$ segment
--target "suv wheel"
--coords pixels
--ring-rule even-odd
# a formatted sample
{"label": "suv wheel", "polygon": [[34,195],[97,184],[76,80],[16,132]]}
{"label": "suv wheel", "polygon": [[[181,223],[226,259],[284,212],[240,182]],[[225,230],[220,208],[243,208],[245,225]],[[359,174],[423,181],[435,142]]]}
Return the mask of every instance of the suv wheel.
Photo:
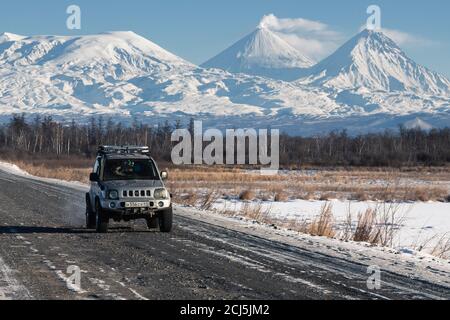
{"label": "suv wheel", "polygon": [[96,212],[96,231],[99,233],[106,233],[108,230],[108,226],[109,220],[105,215],[102,209],[98,200],[96,200],[96,206],[95,204]]}
{"label": "suv wheel", "polygon": [[160,213],[158,219],[159,221],[160,231],[166,233],[171,232],[173,224],[173,208],[171,207],[161,212]]}
{"label": "suv wheel", "polygon": [[147,220],[147,225],[148,229],[157,229],[159,226],[159,220],[157,216],[152,216],[154,217],[148,217]]}
{"label": "suv wheel", "polygon": [[85,212],[86,218],[86,228],[89,229],[95,229],[96,227],[96,216],[94,211],[93,213],[92,207],[90,203],[89,194],[87,194],[86,197],[86,214]]}

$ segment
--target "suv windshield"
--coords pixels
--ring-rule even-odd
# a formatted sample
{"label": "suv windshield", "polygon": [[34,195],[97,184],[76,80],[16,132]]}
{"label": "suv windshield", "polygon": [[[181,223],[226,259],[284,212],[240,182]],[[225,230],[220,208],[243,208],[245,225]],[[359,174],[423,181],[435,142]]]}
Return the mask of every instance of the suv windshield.
{"label": "suv windshield", "polygon": [[120,180],[159,180],[159,176],[153,161],[145,159],[108,159],[105,164],[103,180],[105,181]]}

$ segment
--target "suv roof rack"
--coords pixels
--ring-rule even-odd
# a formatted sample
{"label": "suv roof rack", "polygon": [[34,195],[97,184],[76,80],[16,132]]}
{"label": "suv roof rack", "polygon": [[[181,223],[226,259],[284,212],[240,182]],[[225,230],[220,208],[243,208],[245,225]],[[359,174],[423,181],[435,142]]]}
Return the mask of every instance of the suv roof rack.
{"label": "suv roof rack", "polygon": [[100,146],[98,150],[98,154],[100,155],[117,154],[149,154],[150,152],[149,147],[145,146]]}

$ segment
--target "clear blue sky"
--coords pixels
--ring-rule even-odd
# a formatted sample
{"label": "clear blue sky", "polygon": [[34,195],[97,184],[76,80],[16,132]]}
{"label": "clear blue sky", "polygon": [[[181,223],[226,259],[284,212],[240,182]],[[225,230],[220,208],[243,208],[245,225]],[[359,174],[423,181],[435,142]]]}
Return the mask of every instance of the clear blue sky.
{"label": "clear blue sky", "polygon": [[[27,0],[6,0],[1,2],[0,19],[0,33],[5,31],[24,35],[47,34],[89,34],[107,31],[131,30],[148,38],[170,51],[194,63],[202,63],[254,29],[263,15],[272,13],[281,18],[303,18],[323,22],[347,37],[354,35],[367,19],[366,8],[371,4],[378,4],[382,9],[383,27],[405,32],[412,36],[429,41],[427,45],[417,44],[404,46],[407,53],[418,62],[450,77],[450,0],[409,1],[405,0],[385,1],[347,0],[343,1],[325,0],[302,1],[298,0],[131,0],[124,1],[114,0],[43,0],[37,1]],[[82,31],[70,31],[66,29],[66,9],[69,4],[78,4],[82,10]]]}

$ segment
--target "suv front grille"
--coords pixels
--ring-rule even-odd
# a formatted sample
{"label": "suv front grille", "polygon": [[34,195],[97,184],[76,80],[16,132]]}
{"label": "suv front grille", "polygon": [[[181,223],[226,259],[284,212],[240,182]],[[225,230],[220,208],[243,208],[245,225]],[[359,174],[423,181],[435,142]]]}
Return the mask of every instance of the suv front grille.
{"label": "suv front grille", "polygon": [[123,190],[122,193],[122,197],[125,198],[138,198],[151,197],[151,190],[143,190],[139,189],[141,190]]}

